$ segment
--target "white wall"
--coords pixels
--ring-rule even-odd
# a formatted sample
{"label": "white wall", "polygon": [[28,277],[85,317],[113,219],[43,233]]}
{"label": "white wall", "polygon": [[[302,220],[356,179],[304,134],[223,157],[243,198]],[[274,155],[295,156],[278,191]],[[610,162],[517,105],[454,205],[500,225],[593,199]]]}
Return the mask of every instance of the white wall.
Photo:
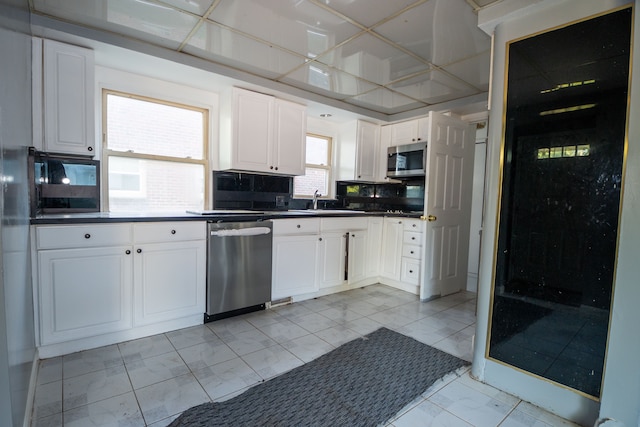
{"label": "white wall", "polygon": [[[487,344],[494,252],[496,243],[499,193],[500,151],[503,132],[503,110],[506,42],[622,6],[630,2],[619,0],[547,0],[532,2],[517,0],[506,0],[497,4],[495,9],[479,16],[480,28],[487,29],[495,25],[493,71],[489,133],[487,147],[487,162],[485,216],[478,289],[478,313],[472,374],[478,378],[546,409],[585,425],[591,425],[597,417],[611,417],[619,420],[629,427],[639,425],[640,397],[640,370],[637,364],[640,346],[636,328],[640,323],[640,287],[638,283],[640,268],[638,257],[640,250],[640,163],[640,124],[630,119],[627,160],[620,227],[617,271],[614,286],[613,308],[601,403],[564,388],[485,358]],[[633,83],[629,118],[640,116],[640,94],[637,88],[638,82]],[[639,71],[640,33],[636,29],[633,57]],[[635,9],[635,23],[639,22],[639,10]],[[496,9],[507,14],[499,18]],[[640,79],[640,73],[636,71],[635,80]]]}

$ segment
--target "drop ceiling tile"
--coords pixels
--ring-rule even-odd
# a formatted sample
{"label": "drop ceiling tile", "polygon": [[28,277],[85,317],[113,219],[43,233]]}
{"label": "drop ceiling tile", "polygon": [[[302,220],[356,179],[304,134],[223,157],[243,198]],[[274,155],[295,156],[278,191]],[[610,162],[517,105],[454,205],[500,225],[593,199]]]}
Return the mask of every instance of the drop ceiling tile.
{"label": "drop ceiling tile", "polygon": [[442,68],[442,69],[475,87],[483,91],[487,91],[489,87],[490,53],[490,50],[485,52],[472,58],[470,58]]}
{"label": "drop ceiling tile", "polygon": [[428,72],[400,82],[397,82],[389,86],[392,89],[414,99],[422,101],[428,104],[434,104],[468,96],[479,92],[478,91],[457,79],[437,70],[432,70]]}
{"label": "drop ceiling tile", "polygon": [[284,83],[316,93],[338,99],[342,99],[362,93],[376,88],[376,86],[355,76],[340,71],[322,64],[311,62],[280,79]]}
{"label": "drop ceiling tile", "polygon": [[397,17],[375,28],[377,33],[394,41],[405,48],[436,65],[441,66],[472,56],[490,49],[490,38],[477,27],[477,16],[464,0],[431,0],[401,14]]}
{"label": "drop ceiling tile", "polygon": [[161,0],[165,3],[170,4],[180,9],[202,16],[208,9],[212,4],[214,0]]}
{"label": "drop ceiling tile", "polygon": [[374,36],[365,32],[352,40],[317,58],[318,61],[370,81],[377,84],[384,85],[388,83],[405,77],[411,74],[428,70],[430,65],[420,61]]}
{"label": "drop ceiling tile", "polygon": [[345,99],[346,102],[363,107],[389,114],[395,114],[426,106],[426,104],[385,88],[379,88],[367,93],[356,96],[351,98]]}
{"label": "drop ceiling tile", "polygon": [[210,20],[235,28],[254,37],[285,48],[302,55],[312,58],[358,33],[360,29],[356,26],[306,0],[270,0],[266,2],[262,0],[222,0],[209,16]]}
{"label": "drop ceiling tile", "polygon": [[33,6],[39,12],[92,27],[114,32],[174,49],[178,47],[198,21],[195,17],[167,6],[140,0],[109,0],[98,2],[78,0],[58,0],[54,2],[43,0],[33,0]]}
{"label": "drop ceiling tile", "polygon": [[205,22],[192,37],[182,50],[187,53],[236,68],[249,71],[254,74],[272,79],[285,73],[292,69],[304,64],[305,58],[295,55],[283,50],[269,46],[210,22]]}
{"label": "drop ceiling tile", "polygon": [[334,10],[352,19],[362,25],[369,27],[377,23],[391,15],[400,11],[409,5],[416,2],[416,0],[395,0],[391,1],[387,0],[315,0],[319,3],[324,4]]}

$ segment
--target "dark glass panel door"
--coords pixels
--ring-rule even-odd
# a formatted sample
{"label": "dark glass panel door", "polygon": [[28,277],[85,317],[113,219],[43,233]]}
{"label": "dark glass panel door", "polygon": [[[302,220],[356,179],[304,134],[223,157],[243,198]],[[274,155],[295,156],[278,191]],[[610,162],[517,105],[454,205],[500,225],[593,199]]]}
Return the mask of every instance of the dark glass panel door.
{"label": "dark glass panel door", "polygon": [[614,274],[626,125],[632,9],[622,10],[512,43],[508,47],[507,107],[500,219],[493,300],[489,357],[594,396],[599,396],[604,363]]}

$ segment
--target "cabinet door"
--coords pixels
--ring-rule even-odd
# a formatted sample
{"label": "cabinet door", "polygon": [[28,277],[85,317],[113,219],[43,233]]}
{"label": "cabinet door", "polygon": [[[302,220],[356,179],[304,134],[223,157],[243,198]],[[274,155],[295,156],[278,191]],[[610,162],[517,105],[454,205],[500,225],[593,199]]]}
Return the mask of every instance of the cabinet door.
{"label": "cabinet door", "polygon": [[132,261],[131,246],[117,247],[50,250],[38,251],[38,264],[40,307],[40,322],[41,344],[52,344],[131,328]]}
{"label": "cabinet door", "polygon": [[400,264],[402,251],[403,233],[403,224],[401,219],[393,218],[385,218],[384,222],[383,243],[383,250],[381,266],[381,275],[388,278],[396,280],[400,280]]}
{"label": "cabinet door", "polygon": [[350,231],[348,239],[348,281],[350,284],[359,282],[367,278],[367,268],[366,261],[368,253],[367,238],[367,230],[359,230],[357,231]]}
{"label": "cabinet door", "polygon": [[273,245],[272,299],[275,300],[288,297],[317,291],[316,268],[318,245],[318,235],[305,235],[303,236],[273,236]]}
{"label": "cabinet door", "polygon": [[194,241],[135,245],[134,286],[134,324],[139,325],[175,319],[187,316],[205,313],[206,275],[206,244],[204,240]]}
{"label": "cabinet door", "polygon": [[44,150],[50,152],[89,155],[94,155],[94,73],[93,54],[92,50],[69,45],[49,40],[44,40],[43,51],[43,60],[44,86],[43,90],[44,106]]}
{"label": "cabinet door", "polygon": [[430,128],[429,121],[429,117],[424,117],[417,120],[417,127],[416,142],[427,141],[429,140],[429,132]]}
{"label": "cabinet door", "polygon": [[232,165],[234,169],[262,172],[269,172],[273,171],[272,157],[273,137],[272,119],[274,98],[270,96],[254,92],[237,89],[233,89],[233,132]]}
{"label": "cabinet door", "polygon": [[368,224],[367,239],[366,271],[366,277],[374,277],[380,275],[380,264],[383,233],[383,218],[377,217],[379,218],[369,218]]}
{"label": "cabinet door", "polygon": [[417,142],[416,140],[418,132],[418,120],[411,120],[404,122],[398,123],[391,125],[391,145],[394,146],[409,144]]}
{"label": "cabinet door", "polygon": [[396,183],[401,181],[388,178],[387,176],[388,158],[388,148],[393,145],[391,139],[392,125],[388,125],[380,127],[380,146],[378,150],[378,157],[376,175],[376,182],[383,182]]}
{"label": "cabinet door", "polygon": [[319,242],[318,261],[318,270],[317,275],[319,288],[323,288],[335,286],[343,284],[345,281],[346,238],[346,233],[337,232],[335,233],[323,233],[320,238]]}
{"label": "cabinet door", "polygon": [[367,181],[375,181],[377,176],[376,174],[378,159],[378,152],[380,144],[380,126],[359,120],[357,127],[357,145],[356,174],[356,180]]}
{"label": "cabinet door", "polygon": [[269,171],[277,172],[281,174],[296,175],[304,175],[305,171],[306,148],[306,108],[301,105],[286,101],[275,99],[274,121],[274,138],[273,165],[274,169]]}

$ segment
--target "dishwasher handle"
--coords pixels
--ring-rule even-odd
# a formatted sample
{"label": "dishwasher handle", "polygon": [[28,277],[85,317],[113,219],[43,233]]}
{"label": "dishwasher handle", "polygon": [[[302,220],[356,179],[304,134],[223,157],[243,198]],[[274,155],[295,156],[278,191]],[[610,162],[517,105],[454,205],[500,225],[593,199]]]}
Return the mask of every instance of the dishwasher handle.
{"label": "dishwasher handle", "polygon": [[271,234],[271,228],[267,227],[247,227],[249,228],[228,229],[216,230],[210,232],[211,236],[222,237],[236,237],[253,236]]}

